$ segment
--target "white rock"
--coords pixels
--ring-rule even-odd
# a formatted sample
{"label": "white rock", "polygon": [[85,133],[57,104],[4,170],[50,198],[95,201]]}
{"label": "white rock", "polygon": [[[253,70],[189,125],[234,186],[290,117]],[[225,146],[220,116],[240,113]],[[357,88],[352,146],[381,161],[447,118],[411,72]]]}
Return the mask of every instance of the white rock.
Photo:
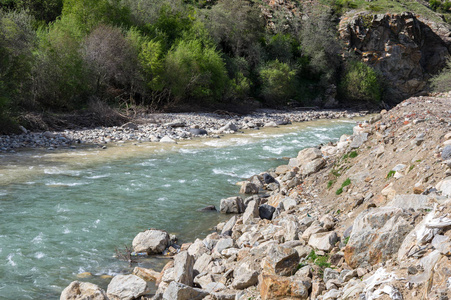
{"label": "white rock", "polygon": [[111,281],[107,289],[107,294],[110,300],[129,300],[137,298],[146,293],[147,287],[147,283],[141,278],[135,275],[116,275]]}

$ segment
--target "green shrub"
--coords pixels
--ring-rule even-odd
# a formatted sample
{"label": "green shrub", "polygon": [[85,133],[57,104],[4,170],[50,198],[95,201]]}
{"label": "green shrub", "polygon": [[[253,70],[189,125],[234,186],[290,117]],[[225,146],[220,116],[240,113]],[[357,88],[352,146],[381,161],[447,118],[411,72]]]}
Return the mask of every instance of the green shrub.
{"label": "green shrub", "polygon": [[343,192],[343,188],[339,188],[338,190],[337,188],[336,195],[339,195]]}
{"label": "green shrub", "polygon": [[448,60],[447,64],[446,65],[440,72],[440,73],[435,76],[430,80],[431,86],[434,92],[447,92],[451,90],[451,60]]}
{"label": "green shrub", "polygon": [[386,179],[391,179],[389,178],[393,177],[396,172],[397,171],[392,170],[391,171],[390,170],[386,176]]}
{"label": "green shrub", "polygon": [[185,41],[183,40],[167,54],[165,62],[163,78],[165,85],[169,89],[176,100],[184,99],[188,100],[192,99],[214,101],[220,99],[227,80],[224,62],[219,54],[213,47],[203,46],[201,41],[197,40]]}
{"label": "green shrub", "polygon": [[288,64],[281,62],[277,59],[274,61],[270,61],[259,71],[262,83],[262,95],[265,100],[270,103],[284,103],[291,98],[294,94],[294,77],[296,73]]}
{"label": "green shrub", "polygon": [[351,184],[351,182],[350,178],[348,178],[342,183],[342,187],[343,187],[347,186]]}
{"label": "green shrub", "polygon": [[329,182],[328,180],[327,187],[328,189],[331,188],[331,187],[334,183],[334,181],[330,180]]}
{"label": "green shrub", "polygon": [[355,151],[353,151],[349,153],[349,157],[352,158],[354,158],[358,156],[358,153]]}
{"label": "green shrub", "polygon": [[376,103],[380,102],[382,95],[382,89],[381,82],[378,75],[374,69],[362,62],[354,61],[348,65],[344,78],[340,84],[340,90],[343,96],[349,100],[358,101],[364,101]]}

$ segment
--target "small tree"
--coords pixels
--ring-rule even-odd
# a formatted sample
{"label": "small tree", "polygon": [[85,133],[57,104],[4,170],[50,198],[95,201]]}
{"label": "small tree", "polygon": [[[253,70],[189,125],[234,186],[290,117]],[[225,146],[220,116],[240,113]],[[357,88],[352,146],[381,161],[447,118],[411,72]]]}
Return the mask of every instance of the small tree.
{"label": "small tree", "polygon": [[340,85],[341,92],[346,99],[357,101],[364,101],[376,103],[380,102],[382,95],[382,89],[379,77],[374,69],[360,61],[352,61],[348,66],[343,80]]}
{"label": "small tree", "polygon": [[260,70],[260,75],[262,83],[262,95],[265,100],[271,103],[283,103],[290,99],[294,94],[294,81],[296,73],[287,63],[279,62],[278,60],[267,62],[267,64]]}

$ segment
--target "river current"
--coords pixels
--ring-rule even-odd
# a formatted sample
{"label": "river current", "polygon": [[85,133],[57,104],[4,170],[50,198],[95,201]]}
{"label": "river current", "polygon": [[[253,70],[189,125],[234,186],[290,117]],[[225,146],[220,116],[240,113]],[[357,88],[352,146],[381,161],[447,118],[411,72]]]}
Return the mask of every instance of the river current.
{"label": "river current", "polygon": [[[148,228],[158,228],[176,234],[182,243],[206,236],[213,226],[227,217],[218,213],[195,211],[207,205],[219,206],[220,199],[238,194],[239,189],[236,182],[286,162],[282,157],[294,157],[300,149],[339,139],[342,134],[351,134],[355,122],[350,120],[309,122],[230,135],[219,139],[199,139],[172,144],[147,143],[137,144],[128,143],[118,146],[110,146],[105,150],[90,147],[71,150],[29,150],[0,155],[0,299],[58,299],[62,290],[74,280],[84,280],[98,284],[105,289],[110,279],[100,276],[131,272],[128,264],[115,258],[115,249],[130,245],[137,233]],[[159,270],[164,263],[163,259],[142,260],[141,265]],[[86,279],[77,279],[77,273],[90,272],[94,276]]]}

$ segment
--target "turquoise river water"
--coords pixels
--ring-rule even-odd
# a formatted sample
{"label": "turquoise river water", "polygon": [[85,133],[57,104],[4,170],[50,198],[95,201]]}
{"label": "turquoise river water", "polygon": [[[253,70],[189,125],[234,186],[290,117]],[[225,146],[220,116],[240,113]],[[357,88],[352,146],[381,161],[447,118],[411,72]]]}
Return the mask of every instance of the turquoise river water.
{"label": "turquoise river water", "polygon": [[[227,217],[217,213],[195,211],[210,204],[218,206],[221,198],[237,195],[239,188],[235,183],[255,174],[284,163],[283,157],[293,157],[303,148],[338,139],[344,133],[350,134],[355,123],[350,120],[310,122],[290,125],[275,129],[264,129],[231,135],[218,139],[200,139],[168,145],[153,143],[132,144],[128,143],[103,150],[96,148],[81,148],[73,150],[47,151],[29,150],[0,156],[0,299],[58,299],[62,290],[82,272],[91,272],[93,276],[84,280],[96,283],[105,289],[110,279],[102,277],[131,271],[127,263],[114,258],[115,249],[129,245],[137,233],[148,228],[160,228],[177,235],[182,243],[208,234],[213,226]],[[141,265],[159,270],[166,260],[160,258],[141,261]]]}

